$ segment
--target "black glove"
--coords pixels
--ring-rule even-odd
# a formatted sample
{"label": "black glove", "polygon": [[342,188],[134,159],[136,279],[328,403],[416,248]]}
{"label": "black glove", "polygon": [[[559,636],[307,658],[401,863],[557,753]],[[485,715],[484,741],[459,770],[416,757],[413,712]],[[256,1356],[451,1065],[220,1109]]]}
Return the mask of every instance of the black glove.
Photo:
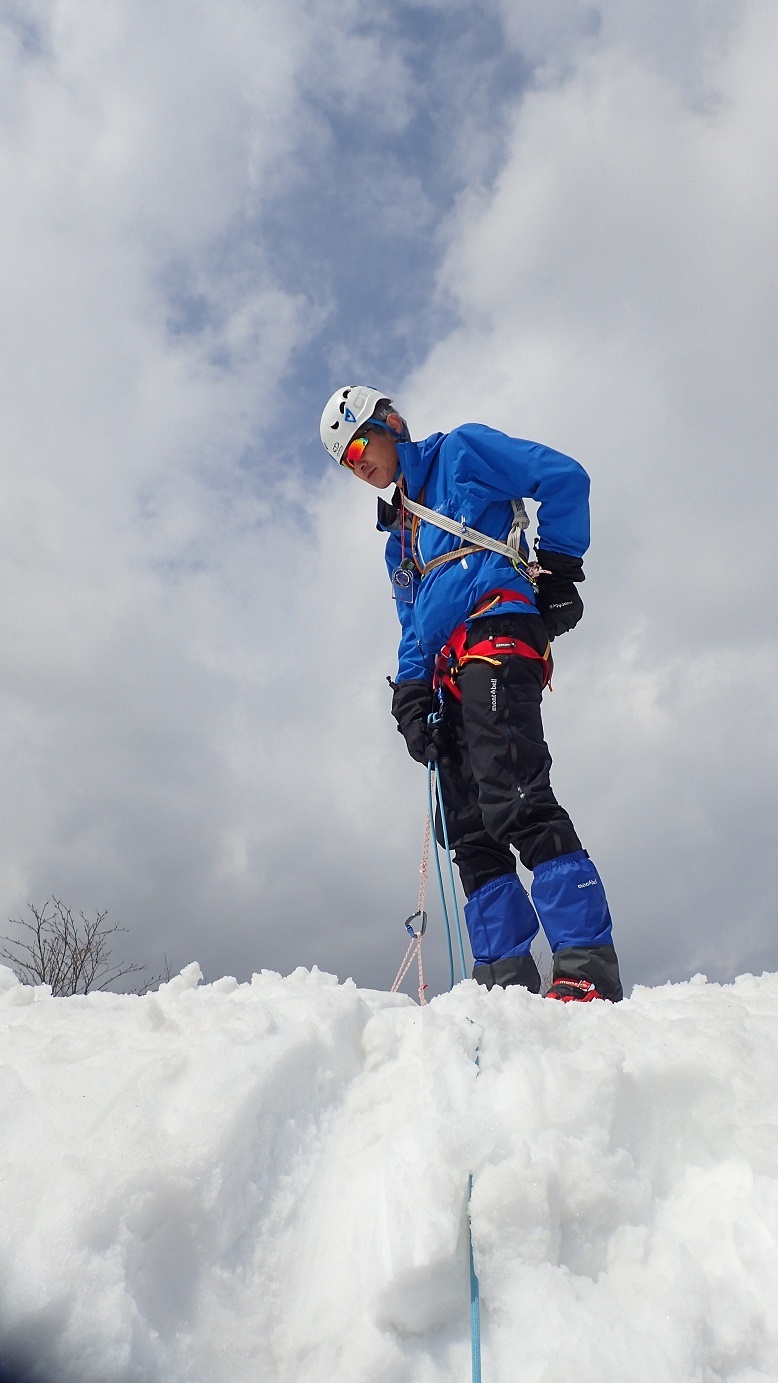
{"label": "black glove", "polygon": [[425,765],[429,762],[437,760],[442,744],[443,733],[441,724],[432,726],[428,725],[428,718],[433,709],[433,694],[431,685],[419,679],[413,679],[395,684],[393,692],[392,713],[398,724],[398,729],[405,739],[409,754],[416,761]]}
{"label": "black glove", "polygon": [[583,602],[575,584],[584,580],[583,559],[540,549],[536,554],[537,561],[545,573],[537,578],[537,606],[546,626],[550,641],[574,628],[584,613]]}

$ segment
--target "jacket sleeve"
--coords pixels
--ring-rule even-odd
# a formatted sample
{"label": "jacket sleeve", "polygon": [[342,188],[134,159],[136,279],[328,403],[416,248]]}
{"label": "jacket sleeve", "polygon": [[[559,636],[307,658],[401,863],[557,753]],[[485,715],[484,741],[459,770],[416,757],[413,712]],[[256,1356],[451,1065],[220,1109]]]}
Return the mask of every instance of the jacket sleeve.
{"label": "jacket sleeve", "polygon": [[480,424],[469,424],[451,431],[444,444],[445,460],[456,489],[470,497],[477,511],[496,499],[530,498],[539,504],[538,527],[539,547],[581,558],[587,550],[590,540],[589,511],[589,478],[583,467],[571,457],[538,443],[514,438]]}
{"label": "jacket sleeve", "polygon": [[[413,622],[412,613],[412,605],[401,601],[395,601],[395,606],[401,627],[401,634],[398,652],[398,669],[396,678],[397,682],[419,679],[432,683],[432,669],[426,667]],[[385,558],[390,581],[401,560],[401,546],[399,536],[391,533],[386,545]],[[415,573],[412,581],[416,586],[417,580]]]}

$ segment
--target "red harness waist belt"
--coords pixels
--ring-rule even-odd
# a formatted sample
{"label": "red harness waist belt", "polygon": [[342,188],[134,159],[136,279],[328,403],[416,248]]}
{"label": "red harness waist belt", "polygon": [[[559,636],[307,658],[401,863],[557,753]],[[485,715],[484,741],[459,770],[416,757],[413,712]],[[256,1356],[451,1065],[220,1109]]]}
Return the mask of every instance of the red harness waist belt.
{"label": "red harness waist belt", "polygon": [[[484,661],[498,667],[500,659],[506,656],[521,656],[543,663],[543,688],[549,685],[553,669],[553,662],[549,642],[542,654],[529,644],[511,635],[497,635],[478,641],[466,649],[465,645],[470,630],[465,620],[455,629],[437,656],[432,687],[436,690],[441,684],[457,699],[461,699],[461,693],[456,685],[456,678],[463,667],[470,661]],[[505,589],[495,589],[487,594],[472,611],[471,618],[483,615],[499,606],[503,602],[520,602],[531,606],[530,600],[517,592]]]}

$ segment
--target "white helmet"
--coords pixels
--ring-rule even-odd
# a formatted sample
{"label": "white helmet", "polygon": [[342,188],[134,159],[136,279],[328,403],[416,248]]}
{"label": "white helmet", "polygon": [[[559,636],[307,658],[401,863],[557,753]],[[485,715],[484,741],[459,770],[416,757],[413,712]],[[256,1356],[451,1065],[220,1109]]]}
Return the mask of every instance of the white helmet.
{"label": "white helmet", "polygon": [[335,460],[339,460],[349,443],[361,427],[373,416],[376,406],[381,400],[391,398],[386,392],[360,385],[343,387],[334,393],[323,410],[320,426],[320,432],[322,443]]}

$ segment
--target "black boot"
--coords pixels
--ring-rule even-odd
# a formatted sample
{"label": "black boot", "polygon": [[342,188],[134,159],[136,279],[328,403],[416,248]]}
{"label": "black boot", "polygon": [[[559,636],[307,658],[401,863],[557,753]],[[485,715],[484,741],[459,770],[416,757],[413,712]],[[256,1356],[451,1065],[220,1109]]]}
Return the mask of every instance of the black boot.
{"label": "black boot", "polygon": [[[613,945],[599,947],[569,947],[556,952],[554,956],[553,981],[548,996],[553,998],[584,999],[599,997],[616,1003],[624,998],[620,980],[617,956]],[[589,982],[597,992],[593,995],[589,994],[579,982]],[[575,982],[565,990],[565,981]]]}

